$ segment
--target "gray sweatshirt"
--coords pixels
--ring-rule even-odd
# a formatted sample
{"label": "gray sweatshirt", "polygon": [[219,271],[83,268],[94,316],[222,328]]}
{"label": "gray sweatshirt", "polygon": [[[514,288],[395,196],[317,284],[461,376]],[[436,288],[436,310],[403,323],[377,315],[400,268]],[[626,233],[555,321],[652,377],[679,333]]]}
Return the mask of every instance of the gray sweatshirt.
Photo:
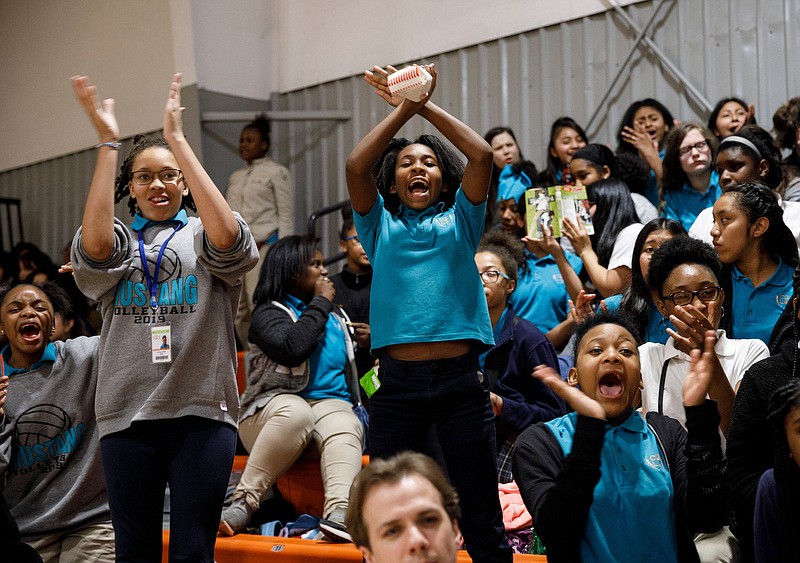
{"label": "gray sweatshirt", "polygon": [[[235,377],[236,353],[233,325],[241,287],[240,277],[254,266],[258,259],[257,247],[244,221],[236,214],[240,227],[239,237],[232,247],[221,251],[209,242],[200,219],[193,217],[173,236],[164,252],[158,279],[158,307],[152,311],[136,233],[115,218],[114,246],[111,256],[102,262],[94,262],[83,250],[81,230],[76,233],[72,248],[72,260],[77,284],[83,293],[99,302],[103,319],[100,348],[98,382],[95,407],[101,437],[128,428],[133,421],[177,418],[191,415],[224,422],[237,427],[239,403]],[[152,276],[160,247],[175,229],[172,224],[155,224],[143,229],[145,253]],[[168,322],[171,329],[170,346],[173,361],[167,363],[153,363],[151,325]]]}
{"label": "gray sweatshirt", "polygon": [[0,472],[8,505],[20,529],[23,541],[32,541],[42,536],[111,520],[100,458],[99,435],[94,413],[94,396],[97,379],[98,337],[81,337],[55,344],[55,362],[45,362],[32,370],[11,375],[4,417],[0,421]]}

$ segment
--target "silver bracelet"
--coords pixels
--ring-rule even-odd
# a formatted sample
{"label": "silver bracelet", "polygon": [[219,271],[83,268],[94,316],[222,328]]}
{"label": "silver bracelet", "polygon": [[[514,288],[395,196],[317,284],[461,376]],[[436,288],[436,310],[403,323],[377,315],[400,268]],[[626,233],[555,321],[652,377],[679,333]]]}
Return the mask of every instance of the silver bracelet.
{"label": "silver bracelet", "polygon": [[117,142],[104,142],[96,145],[95,148],[108,147],[114,150],[119,150],[121,146],[121,143]]}

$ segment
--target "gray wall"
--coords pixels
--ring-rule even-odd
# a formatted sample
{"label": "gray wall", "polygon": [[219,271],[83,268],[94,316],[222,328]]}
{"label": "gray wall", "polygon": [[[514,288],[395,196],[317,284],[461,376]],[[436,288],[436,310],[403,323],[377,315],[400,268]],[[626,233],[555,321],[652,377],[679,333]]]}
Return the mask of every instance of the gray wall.
{"label": "gray wall", "polygon": [[[543,167],[550,125],[559,115],[569,115],[585,126],[637,35],[612,11],[601,14],[438,55],[427,60],[436,64],[440,80],[433,100],[481,133],[496,125],[510,125],[516,132],[524,155]],[[773,111],[788,98],[800,94],[800,78],[792,54],[800,53],[800,0],[676,0],[664,2],[650,36],[711,104],[723,96],[737,95],[755,104],[758,122],[769,129]],[[273,123],[273,158],[291,167],[297,195],[298,217],[307,217],[312,211],[347,198],[343,164],[354,144],[390,110],[366,85],[359,75],[271,98],[273,110],[345,110],[353,113],[349,122],[294,121]],[[93,150],[0,174],[0,196],[22,197],[26,238],[40,245],[55,257],[79,224],[94,159]],[[592,141],[613,144],[616,128],[625,108],[634,100],[652,96],[662,101],[680,120],[707,119],[707,109],[688,94],[685,85],[666,70],[657,57],[641,45],[603,109],[603,117],[588,132]],[[228,138],[235,145],[242,124],[204,124],[202,149],[208,170],[223,190],[236,158],[217,138]],[[257,101],[226,100],[200,92],[200,111],[259,109]],[[327,255],[337,251],[335,233],[339,226],[338,216],[320,223]],[[643,26],[653,11],[654,2],[644,2],[624,9],[638,25]],[[422,119],[414,119],[401,133],[408,136],[434,132]]]}

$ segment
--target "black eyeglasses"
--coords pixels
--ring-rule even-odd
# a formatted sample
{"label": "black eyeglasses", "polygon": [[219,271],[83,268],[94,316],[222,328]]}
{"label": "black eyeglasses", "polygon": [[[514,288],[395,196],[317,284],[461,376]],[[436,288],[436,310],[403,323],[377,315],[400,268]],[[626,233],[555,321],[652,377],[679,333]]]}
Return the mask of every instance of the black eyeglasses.
{"label": "black eyeglasses", "polygon": [[147,170],[135,172],[131,175],[135,184],[142,185],[149,185],[154,181],[156,177],[165,185],[170,184],[176,184],[180,178],[181,174],[181,170],[177,169],[165,169],[155,173]]}
{"label": "black eyeglasses", "polygon": [[482,280],[486,284],[493,284],[498,282],[501,277],[509,281],[510,277],[506,274],[499,271],[484,271],[479,274]]}
{"label": "black eyeglasses", "polygon": [[709,286],[696,291],[691,291],[685,290],[675,292],[667,296],[661,296],[661,299],[670,299],[676,306],[684,306],[690,304],[696,295],[702,302],[706,303],[715,301],[720,297],[721,287],[717,286]]}
{"label": "black eyeglasses", "polygon": [[708,146],[708,142],[705,140],[695,143],[695,144],[683,147],[678,150],[679,157],[684,157],[690,153],[694,148],[700,152],[704,151]]}

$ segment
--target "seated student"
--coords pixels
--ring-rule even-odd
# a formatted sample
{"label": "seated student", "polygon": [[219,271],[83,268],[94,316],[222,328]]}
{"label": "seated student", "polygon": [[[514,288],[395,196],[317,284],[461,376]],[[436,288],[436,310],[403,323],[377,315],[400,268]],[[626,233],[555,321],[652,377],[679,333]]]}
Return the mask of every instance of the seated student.
{"label": "seated student", "polygon": [[722,287],[726,289],[726,316],[722,319],[727,332],[734,338],[757,338],[766,343],[770,340],[771,333],[790,298],[792,283],[792,274],[798,263],[798,248],[791,233],[783,220],[783,212],[773,191],[759,181],[730,185],[713,207],[714,225],[711,232],[714,246],[724,266],[724,273],[720,280]]}
{"label": "seated student", "polygon": [[[575,152],[569,166],[571,174],[575,179],[576,184],[588,187],[600,180],[612,177],[621,179],[617,173],[617,159],[609,148],[604,145],[591,143]],[[658,217],[658,212],[655,206],[644,196],[631,190],[631,186],[628,186],[637,215],[642,223],[646,223]]]}
{"label": "seated student", "polygon": [[712,337],[707,338],[703,353],[693,352],[693,366],[684,383],[683,396],[688,422],[688,436],[677,421],[651,412],[644,418],[635,410],[641,379],[637,336],[629,319],[600,312],[576,328],[575,366],[570,371],[568,385],[551,368],[538,367],[534,375],[549,385],[576,411],[554,420],[532,426],[518,437],[513,456],[514,475],[526,506],[533,517],[534,527],[547,548],[548,561],[698,561],[691,534],[718,530],[727,518],[725,463],[718,432],[719,416],[714,402],[706,399],[711,377]]}
{"label": "seated student", "polygon": [[[350,319],[351,333],[356,344],[355,355],[357,374],[361,376],[369,371],[375,363],[375,359],[370,353],[371,342],[369,321],[370,299],[370,291],[372,279],[372,267],[361,244],[351,216],[344,220],[340,234],[340,248],[346,257],[346,262],[340,273],[330,277],[335,290],[335,304],[344,310]],[[362,394],[362,401],[366,402],[366,395]]]}
{"label": "seated student", "polygon": [[712,377],[709,389],[709,397],[717,402],[723,435],[727,435],[735,393],[746,370],[756,362],[769,356],[766,345],[758,339],[731,339],[719,328],[725,294],[720,285],[722,265],[712,246],[684,235],[667,242],[654,252],[649,266],[648,281],[655,297],[655,303],[660,313],[671,321],[674,327],[666,330],[670,336],[666,344],[646,343],[640,347],[644,391],[642,395],[643,412],[655,412],[672,417],[685,425],[686,421],[682,406],[681,390],[690,368],[692,350],[701,350],[704,344],[704,334],[709,331],[715,331],[715,354],[711,357]]}
{"label": "seated student", "polygon": [[545,170],[540,173],[538,181],[542,186],[565,185],[571,185],[575,183],[570,171],[569,165],[574,153],[588,143],[588,137],[582,127],[571,117],[563,116],[556,119],[551,126]]}
{"label": "seated student", "polygon": [[727,97],[719,100],[712,110],[707,123],[707,127],[720,141],[729,136],[735,134],[744,126],[757,123],[754,116],[755,109],[753,104],[748,104],[740,98],[734,97]]}
{"label": "seated student", "polygon": [[631,283],[622,294],[612,296],[604,300],[606,306],[610,311],[621,310],[634,320],[637,330],[643,337],[644,342],[666,343],[669,336],[666,329],[673,326],[659,311],[654,302],[652,292],[647,280],[650,262],[654,252],[668,241],[687,234],[679,222],[662,218],[658,218],[646,223],[637,237],[633,251],[633,259],[631,265]]}
{"label": "seated student", "polygon": [[678,221],[688,230],[702,210],[712,206],[722,193],[719,183],[719,176],[713,166],[718,141],[713,133],[698,123],[689,122],[677,125],[670,131],[665,140],[665,154],[663,162],[663,173],[659,191],[660,204],[659,209],[666,218]]}
{"label": "seated student", "polygon": [[95,392],[97,377],[98,337],[84,337],[50,343],[50,335],[54,328],[53,301],[67,298],[62,289],[50,284],[42,288],[27,283],[13,287],[0,298],[0,329],[8,338],[9,343],[2,351],[2,371],[8,378],[7,397],[0,420],[0,470],[6,500],[24,541],[36,549],[45,561],[113,561],[115,556],[114,534],[103,475],[95,410]]}
{"label": "seated student", "polygon": [[438,465],[423,454],[404,452],[387,459],[375,459],[357,475],[351,489],[346,521],[354,541],[367,563],[395,563],[399,561],[434,561],[444,563],[455,563],[457,551],[464,542],[457,522],[461,516],[458,496]]}
{"label": "seated student", "polygon": [[493,168],[487,200],[487,206],[486,221],[484,227],[485,233],[500,223],[500,215],[509,204],[506,198],[499,197],[498,190],[502,174],[506,177],[526,177],[529,182],[537,178],[538,172],[534,163],[525,159],[519,147],[513,130],[508,127],[501,126],[492,128],[484,135],[484,139],[491,146],[493,154]]}
{"label": "seated student", "polygon": [[648,180],[642,192],[654,206],[659,204],[658,185],[662,177],[662,160],[664,156],[663,143],[668,132],[674,124],[674,119],[670,111],[660,102],[651,98],[647,98],[632,103],[625,112],[619,126],[617,136],[618,146],[616,152],[618,156],[624,153],[637,155],[645,162],[648,168]]}
{"label": "seated student", "polygon": [[762,474],[773,466],[774,460],[771,441],[772,427],[768,418],[771,399],[776,390],[800,378],[800,354],[797,337],[800,332],[800,315],[797,298],[800,293],[800,271],[796,270],[793,279],[794,296],[790,305],[794,329],[775,354],[753,365],[745,374],[735,399],[727,443],[727,451],[731,489],[731,505],[734,516],[732,529],[742,549],[746,561],[754,561],[753,531],[755,506],[759,480]]}
{"label": "seated student", "polygon": [[[796,242],[800,247],[800,202],[787,200],[781,196],[786,184],[780,160],[780,153],[769,132],[755,125],[749,125],[742,128],[737,134],[725,138],[719,145],[715,162],[715,168],[720,178],[719,182],[723,192],[730,186],[737,183],[752,182],[761,182],[778,194],[778,201],[784,212],[784,221],[794,235]],[[700,213],[689,231],[690,235],[708,243],[712,242],[711,231],[713,224],[713,208],[707,208]]]}
{"label": "seated student", "polygon": [[769,420],[773,428],[774,467],[764,472],[759,481],[756,499],[754,522],[755,556],[756,563],[791,562],[800,559],[800,536],[796,533],[800,527],[800,380],[795,379],[776,391],[770,402]]}
{"label": "seated student", "polygon": [[566,412],[564,404],[549,388],[531,377],[534,367],[543,364],[558,370],[558,361],[554,347],[534,324],[517,316],[507,299],[515,291],[518,262],[523,253],[509,234],[497,232],[485,235],[479,245],[475,259],[486,297],[496,345],[479,357],[483,374],[489,379],[490,398],[495,416],[498,478],[502,484],[512,481],[510,453],[516,437],[531,424],[549,420]]}
{"label": "seated student", "polygon": [[248,387],[242,398],[239,435],[250,454],[243,475],[233,494],[231,506],[222,513],[218,531],[228,536],[243,531],[267,493],[283,473],[290,468],[311,443],[319,453],[325,496],[321,529],[334,540],[349,540],[344,524],[349,489],[361,466],[363,428],[352,408],[359,403],[352,342],[344,317],[333,303],[335,295],[316,237],[291,235],[280,239],[266,252],[254,298],[257,303],[251,320],[249,339],[263,353],[254,355],[249,364]]}
{"label": "seated student", "polygon": [[800,202],[800,148],[798,144],[798,136],[800,132],[800,97],[793,97],[780,106],[773,115],[772,119],[776,142],[780,148],[790,151],[782,165],[785,183],[780,190],[780,195],[787,201]]}
{"label": "seated student", "polygon": [[629,285],[631,277],[631,265],[634,244],[639,232],[642,228],[627,186],[619,180],[611,178],[599,181],[591,186],[588,196],[594,229],[594,234],[590,236],[580,220],[575,225],[567,218],[563,218],[563,232],[573,245],[576,254],[580,257],[592,283],[603,297],[608,297],[621,292]]}

